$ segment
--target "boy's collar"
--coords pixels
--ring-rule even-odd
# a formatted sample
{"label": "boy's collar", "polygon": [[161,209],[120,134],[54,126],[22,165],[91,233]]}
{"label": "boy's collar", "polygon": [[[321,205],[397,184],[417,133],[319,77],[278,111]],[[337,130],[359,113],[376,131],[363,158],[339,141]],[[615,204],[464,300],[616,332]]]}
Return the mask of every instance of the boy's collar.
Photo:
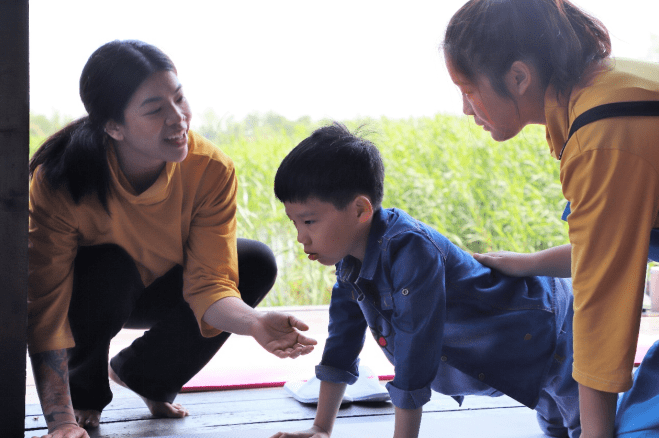
{"label": "boy's collar", "polygon": [[389,214],[384,208],[378,208],[373,214],[365,253],[360,272],[359,277],[369,280],[373,279],[379,258],[379,253],[382,239],[388,223]]}

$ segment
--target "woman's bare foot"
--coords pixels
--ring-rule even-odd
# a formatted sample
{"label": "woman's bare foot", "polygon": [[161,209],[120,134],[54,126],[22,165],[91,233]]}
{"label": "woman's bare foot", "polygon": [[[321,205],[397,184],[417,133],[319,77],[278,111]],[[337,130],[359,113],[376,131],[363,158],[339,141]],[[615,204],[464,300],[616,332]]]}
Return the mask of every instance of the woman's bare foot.
{"label": "woman's bare foot", "polygon": [[[145,403],[152,415],[158,417],[181,418],[189,415],[189,411],[181,405],[177,403],[159,402],[150,400],[138,394],[137,394]],[[129,389],[128,387],[113,370],[109,363],[108,365],[108,373],[111,380],[120,385]]]}
{"label": "woman's bare foot", "polygon": [[94,428],[98,427],[100,422],[101,412],[94,410],[82,410],[74,409],[74,414],[79,426],[85,428]]}

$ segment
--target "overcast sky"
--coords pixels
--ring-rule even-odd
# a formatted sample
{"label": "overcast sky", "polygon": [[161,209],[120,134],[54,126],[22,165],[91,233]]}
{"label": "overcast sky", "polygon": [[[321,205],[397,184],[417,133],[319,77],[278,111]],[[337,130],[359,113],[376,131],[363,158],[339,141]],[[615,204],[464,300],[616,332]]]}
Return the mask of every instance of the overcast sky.
{"label": "overcast sky", "polygon": [[[438,47],[447,22],[465,0],[341,0],[325,1],[303,0],[188,0],[184,1],[156,0],[30,0],[31,113],[50,115],[55,111],[71,117],[83,116],[84,110],[78,95],[78,82],[81,71],[90,54],[102,44],[115,39],[139,39],[159,47],[173,59],[197,121],[204,110],[211,109],[219,116],[240,119],[249,113],[274,111],[292,120],[307,115],[316,120],[327,118],[346,120],[362,116],[399,118],[460,112],[459,94],[448,78]],[[602,20],[608,27],[613,40],[614,55],[646,59],[651,49],[651,37],[659,12],[659,0],[581,0],[575,2]]]}

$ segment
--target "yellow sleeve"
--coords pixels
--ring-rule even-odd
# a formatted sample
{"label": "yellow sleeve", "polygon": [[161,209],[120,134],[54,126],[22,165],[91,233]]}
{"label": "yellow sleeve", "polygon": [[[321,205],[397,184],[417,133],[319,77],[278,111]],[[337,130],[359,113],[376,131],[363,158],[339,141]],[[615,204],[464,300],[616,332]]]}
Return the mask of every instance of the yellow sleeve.
{"label": "yellow sleeve", "polygon": [[184,297],[194,312],[200,327],[202,335],[209,337],[221,332],[202,320],[204,313],[215,302],[228,296],[241,297],[238,288],[238,263],[236,237],[237,182],[234,165],[229,159],[227,163],[213,162],[206,169],[198,190],[200,199],[196,201],[196,208],[193,214],[188,240],[185,247],[184,262]]}
{"label": "yellow sleeve", "polygon": [[28,347],[30,354],[46,351],[70,348],[75,345],[68,321],[68,310],[72,292],[73,274],[73,263],[77,251],[78,237],[76,221],[71,209],[72,201],[62,190],[52,191],[42,177],[38,170],[32,179],[30,186],[29,215],[29,244],[28,311]]}
{"label": "yellow sleeve", "polygon": [[659,179],[653,165],[640,155],[625,150],[600,148],[579,153],[568,161],[561,170],[564,194],[571,203],[571,213],[568,217],[569,235],[572,246],[572,272],[574,295],[574,358],[573,377],[581,384],[599,390],[609,392],[622,392],[630,388],[632,383],[631,375],[639,329],[650,232],[656,219]]}

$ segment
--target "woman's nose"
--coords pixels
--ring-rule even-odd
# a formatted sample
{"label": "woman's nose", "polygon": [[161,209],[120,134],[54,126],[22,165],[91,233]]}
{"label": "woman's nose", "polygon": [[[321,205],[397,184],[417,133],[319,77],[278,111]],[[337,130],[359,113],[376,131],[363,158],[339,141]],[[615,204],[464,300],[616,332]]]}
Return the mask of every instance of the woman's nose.
{"label": "woman's nose", "polygon": [[168,116],[166,121],[168,125],[173,125],[181,122],[185,120],[186,116],[183,110],[177,106],[173,106]]}

